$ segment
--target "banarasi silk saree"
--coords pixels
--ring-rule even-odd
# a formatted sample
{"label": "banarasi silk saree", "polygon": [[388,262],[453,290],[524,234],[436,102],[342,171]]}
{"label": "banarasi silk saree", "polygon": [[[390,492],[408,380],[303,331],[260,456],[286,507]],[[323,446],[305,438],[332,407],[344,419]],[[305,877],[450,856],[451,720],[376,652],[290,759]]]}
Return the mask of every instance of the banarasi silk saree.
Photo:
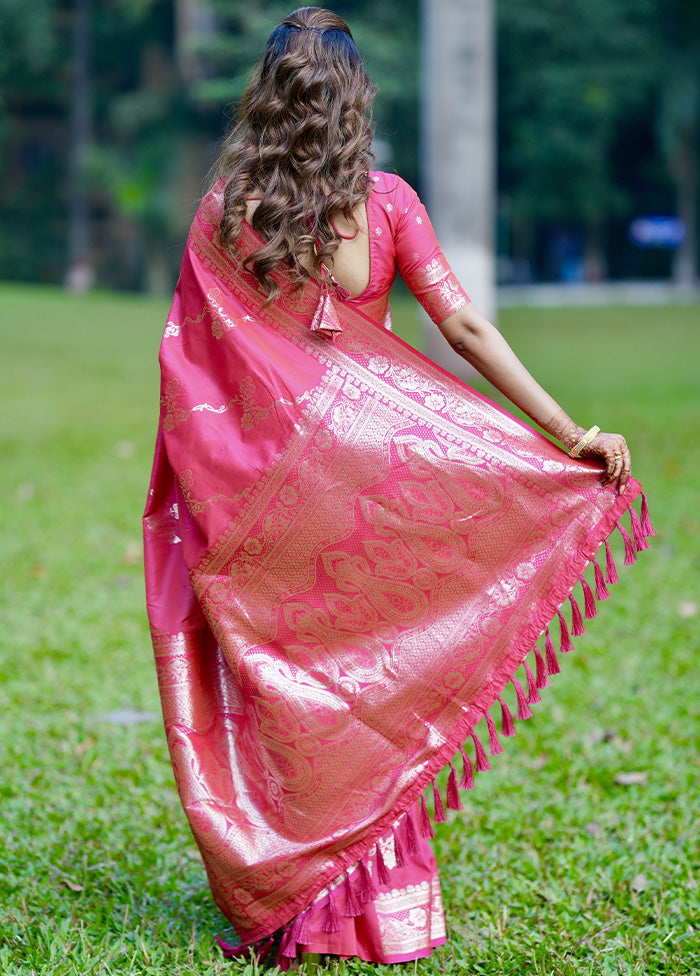
{"label": "banarasi silk saree", "polygon": [[[388,294],[397,271],[437,323],[469,302],[439,249],[425,210],[413,190],[396,176],[376,172],[367,206],[371,262],[370,285],[356,297],[314,279],[298,289],[279,271],[280,296],[269,304],[240,260],[261,244],[253,228],[244,222],[236,256],[222,250],[217,236],[224,188],[220,182],[205,197],[191,227],[180,278],[161,346],[161,414],[145,521],[147,600],[168,745],[180,795],[217,904],[251,952],[265,953],[275,936],[279,962],[286,967],[300,949],[391,963],[418,958],[446,940],[437,866],[427,840],[448,809],[461,809],[460,795],[502,748],[499,738],[514,735],[514,718],[527,719],[542,690],[618,576],[608,537],[617,529],[625,564],[632,564],[653,533],[640,485],[631,479],[623,496],[601,485],[596,463],[572,459],[559,447],[432,363],[391,333]],[[444,794],[434,783],[443,768],[448,772]]]}

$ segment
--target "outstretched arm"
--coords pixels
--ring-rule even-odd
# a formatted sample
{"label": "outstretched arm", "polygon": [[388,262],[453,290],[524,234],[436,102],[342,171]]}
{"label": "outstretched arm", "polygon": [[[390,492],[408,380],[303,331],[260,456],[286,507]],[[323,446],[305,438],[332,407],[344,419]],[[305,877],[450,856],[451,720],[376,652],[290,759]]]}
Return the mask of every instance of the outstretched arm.
{"label": "outstretched arm", "polygon": [[[536,381],[522,364],[499,331],[470,303],[438,324],[440,331],[456,352],[465,359],[510,400],[551,435],[571,449],[585,432]],[[618,491],[622,493],[630,476],[631,464],[629,451],[623,435],[600,432],[581,453],[582,457],[600,457],[606,466],[602,482],[605,486],[617,481]]]}

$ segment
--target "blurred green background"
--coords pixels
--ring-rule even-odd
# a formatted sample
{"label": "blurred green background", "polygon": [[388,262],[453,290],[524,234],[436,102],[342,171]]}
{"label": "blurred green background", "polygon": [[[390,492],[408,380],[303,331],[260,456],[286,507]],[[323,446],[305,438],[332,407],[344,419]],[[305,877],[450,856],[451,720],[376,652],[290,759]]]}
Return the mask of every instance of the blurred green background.
{"label": "blurred green background", "polygon": [[[94,283],[111,288],[167,293],[175,281],[187,227],[226,124],[271,28],[292,6],[271,0],[0,0],[0,278],[62,284],[71,268],[70,284],[77,289]],[[656,278],[692,286],[697,274],[698,135],[700,128],[700,4],[690,0],[495,0],[497,53],[498,215],[499,279],[505,283]],[[340,0],[328,4],[349,21],[371,74],[382,90],[376,105],[378,167],[393,168],[421,190],[419,120],[421,5],[417,0]],[[630,226],[638,217],[681,219],[660,229],[661,238],[686,233],[680,247],[665,239],[640,248],[630,238]]]}

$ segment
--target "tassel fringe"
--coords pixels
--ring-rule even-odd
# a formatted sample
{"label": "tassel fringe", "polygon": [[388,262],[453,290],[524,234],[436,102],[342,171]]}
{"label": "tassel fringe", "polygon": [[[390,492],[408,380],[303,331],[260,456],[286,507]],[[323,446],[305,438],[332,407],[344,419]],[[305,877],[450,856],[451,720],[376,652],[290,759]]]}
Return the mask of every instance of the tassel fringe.
{"label": "tassel fringe", "polygon": [[549,683],[546,666],[539,647],[535,644],[534,652],[536,663],[536,685],[539,690],[548,687]]}
{"label": "tassel fringe", "polygon": [[353,886],[349,873],[346,872],[344,889],[345,897],[345,904],[343,913],[345,917],[357,917],[363,914],[363,909]]}
{"label": "tassel fringe", "polygon": [[407,863],[406,856],[404,848],[399,831],[395,824],[392,828],[392,832],[394,847],[395,858],[397,867],[405,867]]}
{"label": "tassel fringe", "polygon": [[[569,598],[572,614],[572,621],[571,634],[574,636],[581,636],[585,634],[585,629],[580,609],[578,604],[572,594],[570,594]],[[585,597],[585,590],[584,592],[584,599]]]}
{"label": "tassel fringe", "polygon": [[456,776],[456,772],[451,762],[449,762],[450,771],[447,788],[447,808],[453,810],[462,810],[463,808],[459,794]]}
{"label": "tassel fringe", "polygon": [[376,848],[376,853],[377,875],[379,883],[386,886],[390,883],[390,879],[389,872],[384,859],[380,844],[377,841]]}
{"label": "tassel fringe", "polygon": [[526,674],[528,686],[528,691],[527,700],[528,704],[535,704],[541,702],[541,697],[539,693],[536,679],[526,659],[523,664]]}
{"label": "tassel fringe", "polygon": [[646,537],[652,537],[656,535],[651,522],[650,519],[646,494],[642,492],[641,501],[641,517],[642,529]]}
{"label": "tassel fringe", "polygon": [[599,601],[604,600],[609,598],[610,594],[607,588],[601,568],[596,559],[593,560],[596,591],[596,597]]}
{"label": "tassel fringe", "polygon": [[551,637],[549,630],[547,627],[545,634],[546,634],[545,641],[547,672],[550,676],[559,673],[561,671]]}
{"label": "tassel fringe", "polygon": [[371,875],[367,864],[364,858],[359,862],[360,872],[360,891],[359,896],[362,904],[366,904],[374,900],[378,893],[377,887]]}
{"label": "tassel fringe", "polygon": [[333,887],[329,887],[328,892],[328,901],[325,920],[323,927],[324,932],[329,933],[339,932],[342,927],[342,923],[338,909],[337,900],[337,895]]}
{"label": "tassel fringe", "polygon": [[479,772],[492,769],[490,765],[483,747],[476,733],[472,731],[470,734],[475,746],[476,764],[476,768]]}
{"label": "tassel fringe", "polygon": [[625,552],[624,565],[628,566],[633,564],[637,561],[637,557],[634,544],[627,531],[619,521],[617,524],[617,528],[624,540]]}
{"label": "tassel fringe", "polygon": [[518,679],[514,677],[511,682],[515,688],[518,705],[516,717],[518,721],[525,720],[533,716],[523,689]]}
{"label": "tassel fringe", "polygon": [[557,613],[560,625],[560,651],[563,653],[570,653],[573,649],[571,639],[567,625],[563,616],[559,609]]}
{"label": "tassel fringe", "polygon": [[436,783],[434,780],[433,783],[434,813],[433,818],[435,823],[441,823],[446,821],[446,818],[443,803]]}
{"label": "tassel fringe", "polygon": [[590,586],[586,580],[582,577],[581,584],[584,594],[584,613],[585,619],[591,619],[597,616],[597,609],[594,596]]}
{"label": "tassel fringe", "polygon": [[618,581],[618,576],[616,567],[611,550],[610,544],[608,539],[605,540],[606,558],[606,567],[605,582],[609,584],[616,584]]}
{"label": "tassel fringe", "polygon": [[475,784],[473,766],[471,760],[462,746],[460,750],[463,758],[463,771],[459,786],[464,790],[469,790],[474,788]]}
{"label": "tassel fringe", "polygon": [[409,857],[418,854],[420,847],[418,834],[412,812],[410,809],[406,815],[406,851]]}
{"label": "tassel fringe", "polygon": [[425,796],[421,796],[421,808],[420,819],[421,835],[427,839],[431,839],[435,837],[427,810]]}
{"label": "tassel fringe", "polygon": [[487,710],[485,717],[487,724],[489,736],[489,755],[495,755],[503,752],[503,748],[498,738],[494,721],[490,713]]}
{"label": "tassel fringe", "polygon": [[498,695],[497,699],[501,705],[502,727],[502,732],[505,737],[513,737],[516,733],[513,718],[505,702]]}

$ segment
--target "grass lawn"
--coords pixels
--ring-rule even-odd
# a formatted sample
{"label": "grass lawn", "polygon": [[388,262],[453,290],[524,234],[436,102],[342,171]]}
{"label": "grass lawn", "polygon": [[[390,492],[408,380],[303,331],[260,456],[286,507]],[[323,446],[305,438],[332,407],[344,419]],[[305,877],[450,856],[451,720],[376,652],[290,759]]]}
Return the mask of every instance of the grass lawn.
{"label": "grass lawn", "polygon": [[[164,741],[145,613],[140,548],[140,522],[150,466],[158,399],[157,350],[168,304],[138,297],[95,294],[76,299],[53,289],[0,286],[1,386],[3,604],[0,661],[0,746],[2,750],[0,865],[0,974],[137,974],[145,976],[255,972],[252,964],[223,962],[213,935],[235,937],[212,903],[199,859],[177,799]],[[658,536],[633,570],[621,570],[621,582],[527,723],[465,800],[466,810],[436,828],[449,930],[448,945],[408,970],[424,974],[675,974],[700,972],[698,817],[700,678],[700,494],[698,487],[700,307],[503,311],[499,326],[539,379],[579,422],[627,433],[636,474],[645,485]],[[395,306],[396,330],[409,337],[417,319],[412,305],[400,297]],[[396,968],[332,962],[330,973],[396,973]],[[129,726],[106,720],[116,709],[136,709],[146,720]],[[635,785],[619,785],[615,778],[631,772],[644,774]]]}

